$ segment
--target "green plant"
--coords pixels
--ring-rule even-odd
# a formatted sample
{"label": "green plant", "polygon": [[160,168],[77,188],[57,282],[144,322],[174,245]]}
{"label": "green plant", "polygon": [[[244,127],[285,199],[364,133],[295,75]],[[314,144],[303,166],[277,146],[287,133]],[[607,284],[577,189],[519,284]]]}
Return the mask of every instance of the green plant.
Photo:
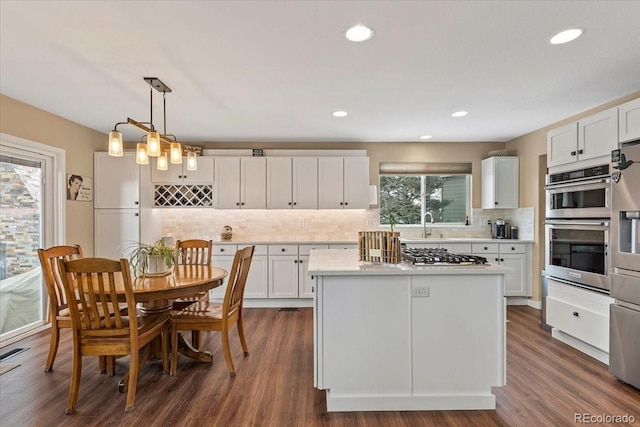
{"label": "green plant", "polygon": [[394,230],[394,228],[397,223],[397,221],[395,215],[392,213],[390,213],[388,218],[389,220],[390,228],[392,233]]}
{"label": "green plant", "polygon": [[164,262],[167,268],[173,267],[177,251],[172,246],[168,245],[161,238],[152,244],[147,244],[139,242],[134,243],[130,248],[129,261],[136,275],[140,271],[143,275],[149,271],[150,259],[154,257]]}

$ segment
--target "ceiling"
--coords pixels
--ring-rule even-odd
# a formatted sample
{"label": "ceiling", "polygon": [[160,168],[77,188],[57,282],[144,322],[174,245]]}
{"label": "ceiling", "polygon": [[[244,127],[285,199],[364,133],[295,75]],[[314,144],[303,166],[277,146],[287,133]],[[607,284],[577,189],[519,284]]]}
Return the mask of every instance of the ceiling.
{"label": "ceiling", "polygon": [[[433,135],[432,141],[506,141],[636,91],[640,90],[640,1],[193,1],[0,1],[0,93],[105,133],[129,116],[138,121],[150,120],[150,88],[142,77],[158,77],[173,90],[166,97],[166,122],[163,126],[162,95],[153,91],[154,126],[187,142],[224,141],[345,141],[418,141],[419,135]],[[355,23],[365,23],[375,30],[374,38],[361,44],[345,40],[344,29]],[[554,47],[547,40],[558,31],[578,26],[587,29],[583,36],[571,43]],[[139,139],[142,132],[130,126],[120,126],[127,140]],[[458,109],[470,112],[465,118],[450,117]],[[346,118],[332,117],[335,110],[348,111]]]}

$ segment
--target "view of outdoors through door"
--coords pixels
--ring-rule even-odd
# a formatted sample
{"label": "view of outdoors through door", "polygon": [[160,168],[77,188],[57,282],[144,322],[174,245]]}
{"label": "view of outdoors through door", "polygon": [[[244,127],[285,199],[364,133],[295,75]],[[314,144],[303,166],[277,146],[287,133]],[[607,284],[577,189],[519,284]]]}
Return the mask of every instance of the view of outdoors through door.
{"label": "view of outdoors through door", "polygon": [[0,207],[1,211],[0,230],[0,338],[14,336],[34,327],[42,325],[44,316],[43,303],[43,284],[37,249],[42,247],[43,225],[43,190],[44,162],[29,153],[3,151],[0,157]]}

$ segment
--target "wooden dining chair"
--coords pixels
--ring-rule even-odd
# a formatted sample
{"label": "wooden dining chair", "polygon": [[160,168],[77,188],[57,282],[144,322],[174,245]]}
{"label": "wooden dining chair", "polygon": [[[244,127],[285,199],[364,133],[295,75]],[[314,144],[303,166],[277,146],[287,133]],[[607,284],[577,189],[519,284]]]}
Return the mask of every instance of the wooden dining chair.
{"label": "wooden dining chair", "polygon": [[229,346],[229,331],[233,325],[237,323],[237,328],[244,355],[249,355],[244,334],[242,319],[242,312],[244,292],[255,246],[249,246],[239,250],[235,254],[223,303],[213,303],[207,300],[201,300],[182,310],[172,316],[172,341],[171,374],[175,374],[177,366],[177,334],[179,330],[206,331],[220,331],[222,335],[222,346],[226,363],[231,376],[236,376]]}
{"label": "wooden dining chair", "polygon": [[[130,366],[128,378],[125,412],[134,410],[135,395],[138,375],[142,365],[139,360],[144,358],[141,350],[149,350],[146,346],[162,335],[162,347],[163,371],[168,372],[168,346],[170,318],[168,313],[139,317],[130,314],[136,313],[136,302],[134,296],[129,263],[126,259],[114,260],[99,258],[85,258],[71,261],[59,260],[59,267],[71,314],[73,337],[73,362],[69,398],[66,413],[71,414],[75,412],[79,390],[83,356],[130,356]],[[126,304],[129,316],[123,315],[119,309],[116,285],[120,280],[123,284]]]}
{"label": "wooden dining chair", "polygon": [[[72,328],[71,315],[69,311],[67,299],[60,274],[58,260],[62,259],[67,261],[84,257],[80,245],[72,245],[70,246],[56,246],[45,249],[39,249],[37,250],[48,295],[48,315],[51,322],[51,337],[49,349],[45,367],[45,372],[51,372],[56,356],[60,338],[60,328]],[[104,368],[103,363],[104,359],[100,359],[101,363],[101,372]]]}
{"label": "wooden dining chair", "polygon": [[[211,263],[213,244],[213,240],[191,239],[186,240],[177,240],[175,247],[177,251],[175,261],[175,265],[204,265],[209,266]],[[172,310],[175,312],[179,311],[202,299],[208,300],[208,292],[206,291],[189,297],[180,298],[173,301]],[[192,331],[192,347],[198,348],[200,344],[200,336],[199,331]]]}

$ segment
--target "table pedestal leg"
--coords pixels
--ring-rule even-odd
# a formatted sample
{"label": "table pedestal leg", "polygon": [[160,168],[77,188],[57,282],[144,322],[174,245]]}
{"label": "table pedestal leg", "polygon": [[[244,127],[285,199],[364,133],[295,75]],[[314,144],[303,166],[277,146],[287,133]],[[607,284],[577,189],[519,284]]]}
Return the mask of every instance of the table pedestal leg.
{"label": "table pedestal leg", "polygon": [[213,355],[209,352],[205,351],[201,351],[193,347],[186,341],[180,332],[178,335],[178,352],[186,356],[202,362],[212,363],[213,359]]}

